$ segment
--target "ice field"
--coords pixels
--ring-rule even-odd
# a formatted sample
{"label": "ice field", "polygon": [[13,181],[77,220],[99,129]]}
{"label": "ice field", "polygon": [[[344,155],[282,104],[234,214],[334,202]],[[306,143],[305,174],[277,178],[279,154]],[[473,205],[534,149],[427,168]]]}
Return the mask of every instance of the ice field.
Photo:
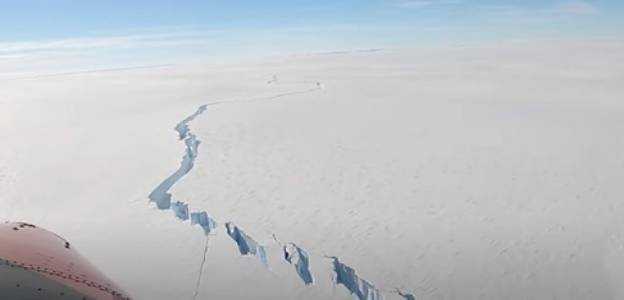
{"label": "ice field", "polygon": [[380,49],[299,55],[217,65],[163,65],[148,68],[0,77],[0,219],[33,223],[61,234],[103,271],[137,299],[352,299],[412,299],[517,299],[620,299],[624,297],[624,96],[624,63],[624,43],[611,40],[571,41],[502,42],[488,45],[409,49]]}

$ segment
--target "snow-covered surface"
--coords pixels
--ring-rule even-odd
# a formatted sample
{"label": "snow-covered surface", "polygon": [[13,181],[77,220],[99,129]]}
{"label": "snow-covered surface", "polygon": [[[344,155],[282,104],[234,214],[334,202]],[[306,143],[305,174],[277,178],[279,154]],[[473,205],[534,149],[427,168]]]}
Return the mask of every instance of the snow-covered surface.
{"label": "snow-covered surface", "polygon": [[[207,237],[208,249],[197,299],[350,299],[349,290],[335,283],[334,256],[390,299],[408,299],[396,291],[424,299],[505,299],[510,298],[615,299],[624,297],[621,280],[624,276],[624,205],[624,102],[624,44],[613,40],[513,43],[484,46],[309,55],[235,65],[176,66],[0,80],[0,220],[29,221],[60,234],[137,299],[192,299]],[[185,155],[194,157],[193,167],[168,189],[173,199],[189,206],[174,205],[176,210],[159,210],[147,197],[182,164]],[[255,256],[243,256],[223,225],[231,221],[266,250],[268,268]],[[306,285],[293,266],[284,259],[284,245],[295,244],[308,253],[314,284]],[[205,211],[218,227],[207,236],[202,228],[179,216]],[[203,104],[209,105],[184,126],[179,126]],[[181,142],[192,135],[199,145]]]}

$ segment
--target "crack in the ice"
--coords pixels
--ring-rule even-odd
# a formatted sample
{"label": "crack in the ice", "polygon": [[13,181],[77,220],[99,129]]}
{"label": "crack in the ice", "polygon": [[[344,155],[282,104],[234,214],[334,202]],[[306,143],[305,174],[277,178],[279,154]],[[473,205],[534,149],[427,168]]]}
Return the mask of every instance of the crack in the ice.
{"label": "crack in the ice", "polygon": [[196,112],[186,118],[176,125],[175,129],[178,133],[179,135],[179,139],[182,140],[186,138],[190,130],[188,124],[201,114],[207,109],[207,105],[203,105],[198,108]]}
{"label": "crack in the ice", "polygon": [[208,250],[209,244],[209,236],[206,236],[206,241],[203,253],[202,263],[201,261],[200,268],[198,278],[196,282],[195,291],[194,290],[193,300],[195,300],[197,297],[199,293],[199,289],[201,282],[204,267]]}
{"label": "crack in the ice", "polygon": [[309,255],[306,250],[302,249],[294,243],[289,243],[283,246],[284,259],[290,264],[294,264],[297,273],[305,285],[310,285],[314,283],[314,280],[310,270],[310,259]]}
{"label": "crack in the ice", "polygon": [[268,262],[265,247],[257,243],[254,239],[249,236],[241,229],[235,225],[231,222],[227,222],[225,225],[228,235],[234,240],[238,247],[239,251],[241,255],[254,255],[258,257],[264,266],[268,267]]}
{"label": "crack in the ice", "polygon": [[171,204],[171,209],[174,213],[177,218],[181,220],[185,221],[189,219],[189,213],[188,204],[183,203],[183,202],[178,201]]}
{"label": "crack in the ice", "polygon": [[337,257],[329,257],[333,260],[333,264],[335,275],[335,282],[342,285],[360,300],[375,300],[382,299],[380,292],[376,287],[367,281],[359,277],[356,273],[354,269],[340,262]]}
{"label": "crack in the ice", "polygon": [[188,123],[206,110],[206,106],[204,105],[199,107],[195,113],[186,118],[175,127],[175,130],[179,133],[179,138],[184,140],[186,146],[186,150],[179,168],[156,187],[149,195],[150,201],[156,203],[157,207],[162,210],[170,209],[171,205],[172,195],[168,192],[176,183],[192,170],[194,166],[194,162],[197,156],[197,152],[200,142],[196,137],[196,136],[189,132]]}
{"label": "crack in the ice", "polygon": [[[206,236],[206,243],[193,297],[194,300],[198,295],[209,245],[209,236],[217,227],[217,223],[206,211],[189,212],[189,205],[180,201],[172,202],[172,195],[169,191],[175,184],[191,171],[198,154],[198,149],[200,142],[190,130],[189,123],[206,111],[208,106],[228,104],[248,103],[273,100],[289,96],[317,91],[323,88],[320,82],[304,82],[315,84],[314,88],[298,91],[283,93],[270,96],[235,100],[210,102],[199,107],[196,112],[188,116],[175,126],[179,139],[184,141],[186,148],[179,168],[156,187],[149,195],[150,202],[154,202],[159,210],[171,209],[174,213],[175,217],[183,221],[191,220],[191,225],[200,225]],[[343,286],[360,300],[375,300],[382,299],[379,289],[357,275],[354,269],[340,262],[337,257],[332,256],[335,279],[335,283]],[[260,244],[232,222],[226,222],[225,226],[227,234],[234,240],[241,255],[256,255],[263,265],[268,268],[268,261],[265,247]],[[307,251],[291,242],[283,245],[283,253],[285,261],[294,266],[298,275],[305,285],[311,285],[315,282],[310,267],[310,256]],[[398,294],[407,300],[414,300],[413,296],[397,290]],[[277,83],[277,76],[267,83]]]}
{"label": "crack in the ice", "polygon": [[201,211],[203,212],[192,212],[191,215],[191,225],[195,225],[197,224],[201,226],[206,234],[208,234],[214,230],[215,228],[216,230],[217,225],[216,221],[209,216],[205,211]]}
{"label": "crack in the ice", "polygon": [[397,294],[406,300],[416,300],[415,296],[409,293],[404,292],[397,288],[396,291]]}
{"label": "crack in the ice", "polygon": [[198,108],[196,112],[187,117],[174,127],[177,132],[180,140],[184,140],[185,146],[185,153],[183,157],[179,168],[154,189],[149,195],[150,202],[156,203],[157,208],[161,210],[171,209],[174,213],[175,217],[183,221],[187,221],[190,216],[191,225],[201,225],[206,236],[206,243],[193,298],[195,300],[199,293],[199,287],[200,285],[209,244],[209,235],[217,226],[215,221],[205,211],[193,212],[189,213],[189,209],[188,204],[180,201],[172,202],[172,194],[168,192],[175,184],[191,171],[198,154],[198,148],[201,142],[190,131],[188,124],[207,109],[207,105],[203,105]]}

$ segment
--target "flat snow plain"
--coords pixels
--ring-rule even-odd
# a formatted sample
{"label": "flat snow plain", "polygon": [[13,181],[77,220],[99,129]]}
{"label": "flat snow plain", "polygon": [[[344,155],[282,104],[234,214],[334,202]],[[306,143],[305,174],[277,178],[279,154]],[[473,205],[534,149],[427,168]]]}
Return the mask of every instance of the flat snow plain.
{"label": "flat snow plain", "polygon": [[[159,211],[147,198],[152,190],[179,167],[185,149],[173,127],[204,104],[217,102],[188,124],[200,142],[194,168],[170,190],[175,200],[185,201],[192,210],[205,210],[219,223],[215,236],[211,234],[198,299],[351,299],[346,289],[331,282],[331,261],[323,256],[335,256],[383,291],[385,299],[401,299],[392,292],[397,287],[422,299],[624,299],[624,134],[624,53],[624,42],[605,40],[500,43],[486,46],[303,55],[230,65],[172,66],[133,70],[0,79],[0,220],[27,221],[52,230],[67,238],[96,265],[138,299],[192,299],[206,240],[201,228],[176,219],[171,211]],[[307,288],[286,262],[273,234],[282,242],[291,241],[308,250],[315,284]],[[267,249],[269,270],[255,257],[241,256],[222,225],[232,220]]]}

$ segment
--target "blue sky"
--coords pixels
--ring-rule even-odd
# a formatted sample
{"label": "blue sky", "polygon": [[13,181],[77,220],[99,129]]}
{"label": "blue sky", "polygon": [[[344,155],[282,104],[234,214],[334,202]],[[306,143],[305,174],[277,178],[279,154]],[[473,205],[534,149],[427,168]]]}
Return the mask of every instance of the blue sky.
{"label": "blue sky", "polygon": [[259,56],[287,53],[342,50],[367,48],[412,47],[446,44],[475,43],[511,39],[554,38],[621,38],[624,29],[624,0],[529,0],[519,1],[467,0],[354,0],[226,1],[188,1],[140,0],[127,1],[31,0],[0,0],[0,68],[3,60],[34,56],[45,59],[52,55],[71,55],[75,57],[103,57],[102,61],[134,61],[138,58],[173,61],[177,58],[193,56],[215,59],[224,56]]}

